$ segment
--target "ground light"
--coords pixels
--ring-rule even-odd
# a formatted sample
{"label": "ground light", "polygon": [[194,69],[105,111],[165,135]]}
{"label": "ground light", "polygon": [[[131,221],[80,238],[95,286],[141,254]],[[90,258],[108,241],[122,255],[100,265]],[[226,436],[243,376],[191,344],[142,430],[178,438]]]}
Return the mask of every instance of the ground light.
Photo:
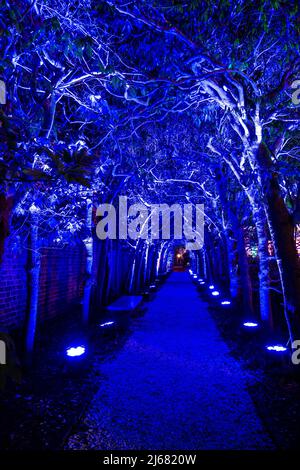
{"label": "ground light", "polygon": [[215,296],[219,296],[220,294],[220,292],[215,290],[215,291],[212,292],[212,295]]}
{"label": "ground light", "polygon": [[213,290],[215,288],[214,285],[210,285],[209,288],[211,290]]}
{"label": "ground light", "polygon": [[201,282],[204,280],[201,278],[199,278],[198,281]]}
{"label": "ground light", "polygon": [[283,352],[287,351],[287,348],[285,346],[278,344],[276,345],[270,345],[266,346],[266,348],[268,351],[279,352]]}
{"label": "ground light", "polygon": [[204,285],[205,283],[205,281],[203,281],[199,282],[200,285]]}
{"label": "ground light", "polygon": [[258,327],[258,323],[254,322],[245,322],[244,321],[243,326],[250,328],[253,328]]}
{"label": "ground light", "polygon": [[71,347],[66,350],[66,352],[67,356],[72,357],[77,357],[82,355],[85,354],[85,350],[86,351],[84,346],[79,346],[75,347]]}
{"label": "ground light", "polygon": [[105,327],[113,325],[115,322],[113,321],[110,321],[100,324],[100,327]]}
{"label": "ground light", "polygon": [[225,300],[221,302],[221,305],[226,306],[231,305],[231,301],[227,300]]}
{"label": "ground light", "polygon": [[198,275],[197,277],[197,274],[195,274],[193,275],[194,279],[197,279]]}

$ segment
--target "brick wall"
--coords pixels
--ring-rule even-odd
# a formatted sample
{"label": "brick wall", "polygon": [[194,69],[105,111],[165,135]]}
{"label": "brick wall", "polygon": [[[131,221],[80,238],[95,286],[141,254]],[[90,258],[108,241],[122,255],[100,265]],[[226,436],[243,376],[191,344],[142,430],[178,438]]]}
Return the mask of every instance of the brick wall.
{"label": "brick wall", "polygon": [[6,240],[5,251],[2,263],[0,265],[0,327],[12,328],[24,325],[27,299],[26,270],[27,256],[27,251],[22,248],[20,243],[15,243],[10,240]]}
{"label": "brick wall", "polygon": [[[64,313],[66,310],[70,309],[73,304],[79,302],[81,298],[83,290],[85,256],[84,247],[80,245],[61,249],[57,248],[43,248],[41,251],[42,255],[40,281],[39,304],[39,322]],[[27,251],[22,245],[20,241],[7,240],[3,261],[0,265],[0,327],[10,329],[23,327],[26,317],[27,295],[27,279],[26,275]]]}
{"label": "brick wall", "polygon": [[39,298],[39,310],[40,314],[39,319],[43,320],[51,318],[55,316],[61,312],[65,312],[72,304],[77,303],[81,300],[83,292],[83,287],[85,263],[85,257],[84,246],[77,246],[67,247],[63,249],[42,249],[42,255]]}

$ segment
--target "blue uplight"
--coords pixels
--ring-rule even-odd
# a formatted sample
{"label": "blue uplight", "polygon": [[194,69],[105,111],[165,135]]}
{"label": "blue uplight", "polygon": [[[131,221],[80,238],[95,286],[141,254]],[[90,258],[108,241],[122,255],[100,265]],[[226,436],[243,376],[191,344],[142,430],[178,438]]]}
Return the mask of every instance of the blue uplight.
{"label": "blue uplight", "polygon": [[221,302],[221,305],[226,306],[231,305],[231,301],[227,300],[225,300]]}
{"label": "blue uplight", "polygon": [[248,327],[253,328],[258,326],[258,323],[252,322],[245,322],[242,324],[246,327]]}
{"label": "blue uplight", "polygon": [[115,322],[113,321],[110,321],[100,324],[100,327],[105,327],[113,325]]}
{"label": "blue uplight", "polygon": [[213,290],[215,288],[214,285],[210,285],[209,288],[211,290]]}
{"label": "blue uplight", "polygon": [[215,291],[212,292],[212,295],[215,296],[219,296],[220,294],[220,292],[215,290]]}
{"label": "blue uplight", "polygon": [[280,352],[284,352],[287,351],[287,348],[281,345],[277,344],[278,345],[272,345],[266,346],[266,349],[270,351]]}
{"label": "blue uplight", "polygon": [[85,347],[83,346],[78,346],[76,347],[71,347],[66,350],[66,352],[67,356],[72,357],[77,357],[82,355],[85,354]]}

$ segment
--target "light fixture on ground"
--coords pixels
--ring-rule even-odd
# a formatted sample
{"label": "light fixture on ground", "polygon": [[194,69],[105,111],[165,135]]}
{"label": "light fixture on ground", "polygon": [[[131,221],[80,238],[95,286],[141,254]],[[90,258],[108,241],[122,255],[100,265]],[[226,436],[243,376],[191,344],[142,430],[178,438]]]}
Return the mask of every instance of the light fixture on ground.
{"label": "light fixture on ground", "polygon": [[243,326],[249,328],[253,328],[258,327],[258,323],[254,322],[245,322],[244,321]]}
{"label": "light fixture on ground", "polygon": [[86,353],[84,352],[86,351],[85,347],[81,345],[81,346],[67,348],[66,352],[67,356],[72,357],[76,357],[81,356]]}
{"label": "light fixture on ground", "polygon": [[110,321],[100,324],[100,327],[107,327],[112,325],[116,322],[112,321]]}
{"label": "light fixture on ground", "polygon": [[221,305],[226,306],[227,306],[231,305],[231,301],[227,300],[225,300],[221,302]]}
{"label": "light fixture on ground", "polygon": [[266,346],[266,348],[268,351],[279,352],[283,352],[287,351],[287,347],[284,346],[279,344],[275,344],[277,345],[270,345]]}
{"label": "light fixture on ground", "polygon": [[215,288],[214,285],[210,285],[209,288],[211,290],[213,290]]}
{"label": "light fixture on ground", "polygon": [[216,290],[215,290],[213,291],[212,292],[212,296],[216,297],[220,295],[220,292]]}
{"label": "light fixture on ground", "polygon": [[205,283],[205,281],[203,281],[199,282],[200,285],[204,285]]}

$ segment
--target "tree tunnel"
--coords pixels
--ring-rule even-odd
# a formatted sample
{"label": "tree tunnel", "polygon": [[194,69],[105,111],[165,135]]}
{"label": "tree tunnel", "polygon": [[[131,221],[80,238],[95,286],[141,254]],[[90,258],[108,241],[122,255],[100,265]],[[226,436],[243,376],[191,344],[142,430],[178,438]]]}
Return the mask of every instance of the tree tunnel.
{"label": "tree tunnel", "polygon": [[[121,368],[129,368],[129,358],[145,379],[165,380],[152,369],[150,355],[159,362],[161,371],[168,370],[157,349],[170,365],[170,381],[180,388],[176,365],[183,368],[179,352],[187,351],[184,361],[192,390],[199,378],[196,368],[203,366],[197,342],[212,353],[213,344],[227,354],[226,342],[241,355],[253,356],[253,368],[261,366],[262,384],[272,369],[271,388],[280,376],[293,383],[288,391],[299,390],[298,355],[300,340],[300,146],[299,137],[300,115],[299,4],[293,1],[233,2],[178,1],[68,0],[5,0],[0,7],[0,344],[11,362],[0,366],[0,385],[15,383],[25,369],[25,381],[46,351],[44,331],[49,329],[49,338],[58,342],[75,331],[91,339],[92,348],[114,348]],[[129,325],[122,333],[109,317],[111,311],[136,304],[144,314],[124,313]],[[129,433],[127,442],[121,424],[111,446],[146,446],[147,439]],[[130,393],[128,386],[117,373],[118,362],[113,362],[117,376],[108,373],[107,391]],[[229,436],[235,420],[231,420],[221,440],[203,438],[208,448],[232,446]],[[210,377],[213,387],[226,389],[234,402],[234,394],[220,362],[222,383]],[[240,414],[251,400],[243,385],[237,387],[244,398],[236,407]],[[237,382],[243,373],[235,361],[228,359],[227,364]],[[254,432],[264,435],[255,410],[250,405]],[[144,358],[152,374],[145,376],[142,366],[131,352]],[[98,338],[100,324],[114,325],[111,332]],[[141,392],[159,394],[153,386],[137,389],[137,399],[141,401]],[[151,425],[149,445],[156,446],[154,421]],[[182,434],[182,443],[190,449],[196,443]],[[107,400],[104,419],[108,419],[113,403]],[[204,353],[208,366],[210,375],[215,363]],[[190,408],[185,410],[200,436]],[[256,445],[272,447],[268,437]],[[200,414],[197,399],[192,392],[191,401]],[[60,342],[55,357],[65,356]],[[194,328],[185,332],[189,315]],[[205,391],[198,395],[213,405]],[[171,336],[178,335],[179,353]],[[164,421],[159,402],[157,419]],[[208,431],[215,428],[207,414]],[[161,439],[175,448],[175,440]],[[152,327],[161,323],[161,335]],[[133,380],[129,372],[124,373],[128,380]],[[203,311],[202,321],[195,314]],[[188,356],[195,353],[195,364]],[[98,368],[100,360],[91,359]],[[69,370],[64,362],[61,371]]]}

